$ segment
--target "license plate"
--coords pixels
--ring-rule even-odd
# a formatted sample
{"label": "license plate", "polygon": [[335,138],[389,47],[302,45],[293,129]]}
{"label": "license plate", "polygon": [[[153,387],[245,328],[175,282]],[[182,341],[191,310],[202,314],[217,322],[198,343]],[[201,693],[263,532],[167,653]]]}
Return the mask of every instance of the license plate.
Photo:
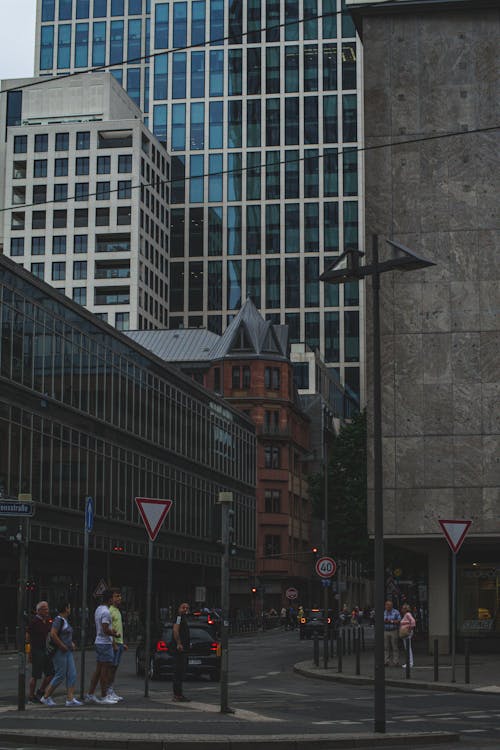
{"label": "license plate", "polygon": [[201,665],[202,662],[201,659],[191,658],[188,659],[188,664],[191,665]]}

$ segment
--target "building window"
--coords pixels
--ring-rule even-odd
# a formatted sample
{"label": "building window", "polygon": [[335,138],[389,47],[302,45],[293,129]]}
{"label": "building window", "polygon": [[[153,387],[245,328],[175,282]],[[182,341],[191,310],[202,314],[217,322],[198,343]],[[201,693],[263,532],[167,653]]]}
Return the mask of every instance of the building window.
{"label": "building window", "polygon": [[87,261],[75,261],[73,264],[73,280],[87,280]]}
{"label": "building window", "polygon": [[249,366],[244,366],[242,369],[242,388],[245,389],[249,389],[251,385],[251,370]]}
{"label": "building window", "polygon": [[215,367],[217,368],[214,368],[214,391],[217,393],[221,393],[221,372],[219,367]]}
{"label": "building window", "polygon": [[73,301],[83,306],[87,304],[87,291],[86,287],[74,287],[73,290]]}
{"label": "building window", "polygon": [[265,513],[280,513],[280,496],[281,494],[279,490],[265,490]]}
{"label": "building window", "polygon": [[275,469],[280,468],[280,457],[281,451],[279,446],[268,446],[270,445],[264,447],[265,468],[270,468]]}
{"label": "building window", "polygon": [[264,555],[266,558],[279,556],[281,553],[281,539],[279,535],[265,535],[264,540]]}
{"label": "building window", "polygon": [[47,177],[47,159],[38,159],[34,161],[33,176],[36,178]]}
{"label": "building window", "polygon": [[236,366],[232,366],[232,388],[235,389],[240,389],[241,385],[240,374],[240,367]]}
{"label": "building window", "polygon": [[89,174],[89,157],[76,157],[75,171],[76,175],[80,176]]}
{"label": "building window", "polygon": [[96,208],[95,222],[97,226],[109,226],[110,218],[109,208]]}
{"label": "building window", "polygon": [[98,156],[97,161],[97,174],[110,174],[111,168],[111,156]]}
{"label": "building window", "polygon": [[62,201],[66,201],[68,197],[68,185],[64,183],[65,184],[54,184],[54,201],[60,202]]}
{"label": "building window", "polygon": [[280,388],[280,368],[270,367],[265,367],[265,374],[264,383],[266,389],[279,390]]}
{"label": "building window", "polygon": [[74,253],[82,254],[88,251],[88,235],[74,235]]}
{"label": "building window", "polygon": [[45,254],[45,236],[33,236],[31,242],[31,255],[41,255]]}
{"label": "building window", "polygon": [[66,228],[67,224],[67,210],[54,210],[53,215],[53,228]]}
{"label": "building window", "polygon": [[65,280],[66,276],[66,266],[65,262],[52,262],[52,280]]}
{"label": "building window", "polygon": [[48,148],[48,134],[36,134],[34,140],[34,151],[38,153],[43,152],[47,152]]}
{"label": "building window", "polygon": [[118,199],[130,199],[132,196],[132,185],[131,180],[118,180]]}
{"label": "building window", "polygon": [[44,277],[44,263],[32,263],[31,266],[31,273],[38,278],[42,279],[43,281]]}
{"label": "building window", "polygon": [[110,181],[101,181],[96,183],[96,200],[110,200]]}
{"label": "building window", "polygon": [[52,254],[66,254],[66,236],[53,236],[53,243]]}
{"label": "building window", "polygon": [[82,132],[77,132],[76,137],[76,150],[88,150],[90,147],[90,131],[80,131]]}
{"label": "building window", "polygon": [[56,133],[55,144],[55,151],[65,151],[69,150],[69,133]]}
{"label": "building window", "polygon": [[88,209],[75,209],[74,216],[74,227],[88,227]]}
{"label": "building window", "polygon": [[20,136],[14,136],[14,153],[27,153],[27,135],[22,135]]}
{"label": "building window", "polygon": [[121,154],[118,158],[118,173],[128,173],[132,172],[132,155],[128,154]]}
{"label": "building window", "polygon": [[44,229],[46,226],[46,211],[32,211],[32,229]]}
{"label": "building window", "polygon": [[54,176],[58,177],[67,176],[68,174],[68,158],[56,158],[54,164]]}
{"label": "building window", "polygon": [[293,365],[293,378],[297,389],[309,389],[309,363],[305,362],[294,362]]}
{"label": "building window", "polygon": [[47,191],[46,185],[35,185],[33,188],[33,204],[42,203],[46,203]]}
{"label": "building window", "polygon": [[16,256],[24,256],[24,237],[19,237],[17,238],[11,238],[10,247],[10,255],[15,257]]}
{"label": "building window", "polygon": [[89,198],[89,183],[85,182],[81,183],[75,183],[75,201],[87,201]]}
{"label": "building window", "polygon": [[123,207],[117,207],[117,225],[131,225],[131,206],[125,206]]}
{"label": "building window", "polygon": [[130,329],[130,316],[129,312],[119,312],[115,314],[115,326],[117,330],[125,331]]}

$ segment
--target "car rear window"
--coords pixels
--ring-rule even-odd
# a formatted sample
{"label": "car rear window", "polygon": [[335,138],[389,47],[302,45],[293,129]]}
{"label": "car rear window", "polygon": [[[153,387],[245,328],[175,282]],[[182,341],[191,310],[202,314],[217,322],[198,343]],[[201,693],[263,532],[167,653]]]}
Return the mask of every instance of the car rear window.
{"label": "car rear window", "polygon": [[[190,626],[189,630],[190,632],[190,640],[193,642],[211,642],[214,640],[212,635],[208,631],[204,629]],[[162,639],[168,644],[172,639],[172,628],[173,627],[169,626],[163,629]]]}

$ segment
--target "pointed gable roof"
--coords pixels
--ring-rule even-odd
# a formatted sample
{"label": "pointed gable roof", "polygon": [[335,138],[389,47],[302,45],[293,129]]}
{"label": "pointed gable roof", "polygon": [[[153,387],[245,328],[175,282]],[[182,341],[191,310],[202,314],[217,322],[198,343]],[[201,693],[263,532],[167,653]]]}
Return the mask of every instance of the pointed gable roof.
{"label": "pointed gable roof", "polygon": [[217,345],[211,350],[211,359],[219,359],[229,355],[258,356],[266,354],[276,357],[287,357],[287,349],[288,343],[284,335],[283,326],[274,326],[271,322],[264,319],[252,300],[248,298],[236,316],[222,335]]}

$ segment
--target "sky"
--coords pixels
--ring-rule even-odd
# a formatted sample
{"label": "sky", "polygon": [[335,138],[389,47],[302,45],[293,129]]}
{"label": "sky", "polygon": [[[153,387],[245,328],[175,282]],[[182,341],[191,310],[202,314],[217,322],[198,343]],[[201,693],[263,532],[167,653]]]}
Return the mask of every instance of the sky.
{"label": "sky", "polygon": [[0,80],[10,78],[29,76],[33,75],[34,57],[34,43],[36,0],[0,0]]}

